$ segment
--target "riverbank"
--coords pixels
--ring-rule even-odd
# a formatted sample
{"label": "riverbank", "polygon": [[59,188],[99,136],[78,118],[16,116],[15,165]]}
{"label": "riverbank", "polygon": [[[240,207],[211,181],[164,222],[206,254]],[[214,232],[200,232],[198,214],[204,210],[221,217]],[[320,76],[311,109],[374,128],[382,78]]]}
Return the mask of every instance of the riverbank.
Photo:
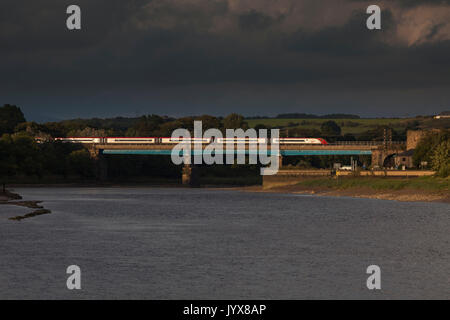
{"label": "riverbank", "polygon": [[[295,184],[265,188],[259,185],[247,186],[238,186],[214,184],[203,184],[201,188],[209,189],[228,190],[235,190],[247,192],[257,192],[301,194],[323,196],[367,198],[375,199],[405,201],[410,202],[441,202],[450,203],[450,178],[444,178],[427,177],[407,178],[360,177],[305,177],[299,182]],[[180,184],[115,183],[67,183],[65,184],[23,184],[13,185],[13,187],[56,187],[60,188],[69,187],[110,188],[187,188]],[[17,201],[21,195],[10,193],[15,199],[7,199],[0,192],[0,204],[4,204],[19,205],[31,208],[40,209],[44,207],[37,205],[42,201]]]}
{"label": "riverbank", "polygon": [[[39,177],[20,177],[12,178],[7,182],[7,188],[34,187],[47,187],[49,186],[64,187],[121,187],[126,186],[147,187],[183,187],[181,174],[176,178],[166,177],[168,178],[154,177],[131,177],[126,179],[114,178],[108,178],[102,181],[95,179],[79,179],[72,177],[65,179],[61,177],[52,176],[37,178]],[[262,183],[262,178],[257,171],[254,175],[226,176],[216,176],[200,171],[199,178],[201,185],[216,186],[231,186],[235,187],[244,186],[257,185]]]}
{"label": "riverbank", "polygon": [[315,177],[313,178],[305,178],[296,184],[275,187],[266,189],[260,186],[246,187],[237,189],[249,192],[285,193],[298,194],[307,194],[321,196],[338,196],[391,200],[414,202],[441,202],[450,203],[450,178],[423,177],[417,178],[389,178],[367,177],[342,177],[337,179],[329,177]]}

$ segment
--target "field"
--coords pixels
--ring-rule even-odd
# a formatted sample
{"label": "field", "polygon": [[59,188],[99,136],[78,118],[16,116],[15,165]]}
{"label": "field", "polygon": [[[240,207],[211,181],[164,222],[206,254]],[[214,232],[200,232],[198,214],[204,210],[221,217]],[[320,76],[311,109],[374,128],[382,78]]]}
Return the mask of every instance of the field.
{"label": "field", "polygon": [[254,127],[259,124],[260,124],[274,128],[293,128],[300,127],[306,129],[315,129],[320,130],[320,127],[323,122],[333,120],[342,128],[342,134],[352,133],[353,134],[358,134],[375,128],[378,126],[388,126],[397,131],[405,130],[407,125],[417,119],[397,118],[362,119],[282,119],[273,118],[269,119],[247,119],[246,121],[250,127]]}

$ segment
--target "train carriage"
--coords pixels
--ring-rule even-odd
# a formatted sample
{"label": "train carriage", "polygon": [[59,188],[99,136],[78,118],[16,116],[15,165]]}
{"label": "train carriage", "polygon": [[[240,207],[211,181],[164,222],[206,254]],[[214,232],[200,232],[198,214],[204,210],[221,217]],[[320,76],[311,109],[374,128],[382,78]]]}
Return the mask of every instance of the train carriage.
{"label": "train carriage", "polygon": [[65,143],[84,143],[88,144],[97,143],[101,143],[103,138],[99,137],[66,137],[64,138],[54,138],[55,141],[59,141]]}
{"label": "train carriage", "polygon": [[232,138],[217,138],[216,141],[218,143],[226,144],[227,143],[240,144],[259,143],[266,143],[268,139],[264,138],[251,138],[247,137],[241,138],[234,137]]}
{"label": "train carriage", "polygon": [[324,139],[320,138],[273,138],[271,139],[272,143],[278,143],[282,145],[287,144],[310,144],[315,145],[319,144],[326,145],[327,143]]}
{"label": "train carriage", "polygon": [[160,143],[165,144],[177,144],[182,142],[189,143],[200,143],[205,144],[213,142],[211,138],[194,138],[174,137],[163,137],[161,138],[160,139]]}
{"label": "train carriage", "polygon": [[105,143],[110,144],[154,144],[158,143],[159,138],[155,137],[105,137],[107,138],[103,138]]}

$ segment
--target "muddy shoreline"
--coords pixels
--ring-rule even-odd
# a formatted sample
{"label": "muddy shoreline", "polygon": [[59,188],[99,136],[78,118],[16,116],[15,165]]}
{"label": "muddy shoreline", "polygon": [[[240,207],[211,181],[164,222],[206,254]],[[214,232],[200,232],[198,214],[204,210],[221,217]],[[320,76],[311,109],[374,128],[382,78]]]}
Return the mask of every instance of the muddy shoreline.
{"label": "muddy shoreline", "polygon": [[299,185],[287,185],[265,189],[260,186],[242,187],[233,189],[245,192],[279,193],[286,194],[297,194],[321,196],[344,197],[362,198],[386,200],[392,200],[406,202],[439,202],[450,203],[450,195],[445,192],[437,192],[411,189],[391,190],[375,190],[371,188],[355,188],[339,189],[319,187],[307,187]]}

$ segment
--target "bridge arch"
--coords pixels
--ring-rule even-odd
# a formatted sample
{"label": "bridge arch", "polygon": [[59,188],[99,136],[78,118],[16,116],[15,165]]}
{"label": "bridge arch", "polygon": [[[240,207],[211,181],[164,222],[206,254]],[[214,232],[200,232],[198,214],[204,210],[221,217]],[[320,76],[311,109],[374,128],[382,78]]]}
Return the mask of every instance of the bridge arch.
{"label": "bridge arch", "polygon": [[383,162],[383,166],[384,168],[388,168],[395,167],[395,158],[397,155],[397,153],[391,153],[393,154],[389,154],[384,158]]}

